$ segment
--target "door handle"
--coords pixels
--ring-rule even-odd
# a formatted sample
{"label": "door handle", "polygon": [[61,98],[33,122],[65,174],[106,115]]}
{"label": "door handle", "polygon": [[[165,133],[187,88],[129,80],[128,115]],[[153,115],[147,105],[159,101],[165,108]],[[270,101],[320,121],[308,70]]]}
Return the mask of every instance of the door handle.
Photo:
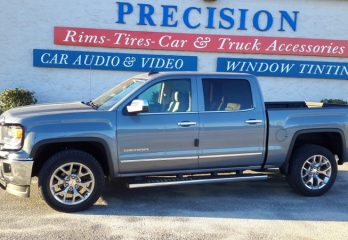
{"label": "door handle", "polygon": [[197,125],[197,122],[185,121],[181,122],[180,123],[179,121],[178,126],[184,127],[195,126]]}
{"label": "door handle", "polygon": [[250,119],[248,120],[246,120],[245,123],[248,124],[252,125],[264,123],[263,122],[262,120]]}

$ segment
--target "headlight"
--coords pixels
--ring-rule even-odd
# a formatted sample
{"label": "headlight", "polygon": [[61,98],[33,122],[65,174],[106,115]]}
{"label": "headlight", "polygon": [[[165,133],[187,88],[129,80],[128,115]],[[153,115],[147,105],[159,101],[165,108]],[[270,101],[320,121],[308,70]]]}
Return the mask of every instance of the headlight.
{"label": "headlight", "polygon": [[1,138],[1,142],[3,146],[2,148],[5,150],[20,150],[22,147],[23,138],[24,134],[23,128],[20,126],[13,126],[3,125],[5,126],[1,126],[2,130]]}

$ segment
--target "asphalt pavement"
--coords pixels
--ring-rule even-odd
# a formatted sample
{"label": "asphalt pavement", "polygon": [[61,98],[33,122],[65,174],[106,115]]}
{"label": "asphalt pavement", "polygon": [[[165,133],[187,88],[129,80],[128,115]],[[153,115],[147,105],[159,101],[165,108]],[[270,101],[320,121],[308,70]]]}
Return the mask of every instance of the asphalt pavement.
{"label": "asphalt pavement", "polygon": [[39,196],[37,189],[37,180],[33,181],[31,198],[27,199],[15,197],[1,190],[0,195],[0,239],[137,239],[181,239],[194,240],[198,239],[275,240],[283,239],[294,240],[321,240],[343,240],[348,238],[348,164],[341,166],[337,180],[332,190],[322,197],[311,198],[300,196],[293,192],[281,176],[277,176],[268,181],[201,185],[144,189],[128,189],[121,183],[108,184],[104,193],[92,209],[83,212],[71,214],[59,213],[49,208]]}

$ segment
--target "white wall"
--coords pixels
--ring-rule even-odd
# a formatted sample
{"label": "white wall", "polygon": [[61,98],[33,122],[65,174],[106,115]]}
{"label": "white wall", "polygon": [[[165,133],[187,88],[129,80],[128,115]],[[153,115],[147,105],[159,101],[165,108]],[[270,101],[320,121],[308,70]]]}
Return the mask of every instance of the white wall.
{"label": "white wall", "polygon": [[[177,28],[145,27],[140,28],[130,20],[128,25],[116,25],[116,7],[115,0],[73,0],[65,0],[55,1],[39,0],[31,1],[27,0],[11,1],[0,0],[0,91],[7,88],[21,87],[35,91],[40,102],[87,100],[95,97],[121,80],[136,74],[138,72],[117,72],[113,71],[37,68],[33,67],[32,52],[34,48],[113,52],[185,55],[198,56],[198,65],[199,71],[216,71],[216,57],[231,57],[231,54],[179,52],[149,51],[145,50],[92,48],[53,45],[53,26],[59,26],[116,29],[157,31],[166,32],[188,32],[187,28],[181,25]],[[281,9],[291,11],[296,10],[300,11],[297,31],[278,32],[276,29],[263,33],[251,29],[247,31],[228,30],[212,30],[202,28],[189,31],[193,33],[224,34],[262,36],[318,38],[348,40],[347,17],[348,1],[330,0],[268,0],[264,1],[252,0],[239,1],[235,0],[219,0],[215,3],[207,3],[200,0],[191,1],[175,0],[152,1],[138,0],[127,0],[134,4],[138,3],[170,4],[188,7],[194,5],[203,7],[207,5],[226,6],[237,8],[246,8],[257,11],[263,9],[277,11]],[[278,78],[264,77],[260,79],[265,99],[269,101],[276,100],[310,100],[317,101],[323,98],[339,98],[348,100],[348,81],[340,80],[302,79]],[[340,58],[307,57],[295,56],[275,56],[243,55],[233,54],[233,57],[267,58],[274,59],[305,60],[345,62],[348,59]]]}

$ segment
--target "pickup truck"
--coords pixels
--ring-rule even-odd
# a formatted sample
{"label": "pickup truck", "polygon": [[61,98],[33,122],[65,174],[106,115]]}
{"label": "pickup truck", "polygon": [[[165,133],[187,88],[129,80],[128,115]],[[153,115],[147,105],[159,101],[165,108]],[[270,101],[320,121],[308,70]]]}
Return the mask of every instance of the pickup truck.
{"label": "pickup truck", "polygon": [[320,196],[329,190],[335,182],[338,164],[342,164],[347,161],[348,111],[347,106],[334,106],[326,105],[312,109],[304,102],[264,102],[256,76],[244,74],[197,73],[184,72],[180,73],[155,73],[138,75],[121,83],[94,100],[89,102],[81,102],[35,105],[12,109],[2,114],[0,118],[0,178],[4,189],[14,195],[29,197],[32,177],[38,177],[38,184],[40,192],[47,204],[58,211],[71,212],[84,210],[92,206],[100,196],[106,179],[122,179],[131,188],[260,180],[267,179],[275,169],[279,169],[294,190],[306,196]]}

